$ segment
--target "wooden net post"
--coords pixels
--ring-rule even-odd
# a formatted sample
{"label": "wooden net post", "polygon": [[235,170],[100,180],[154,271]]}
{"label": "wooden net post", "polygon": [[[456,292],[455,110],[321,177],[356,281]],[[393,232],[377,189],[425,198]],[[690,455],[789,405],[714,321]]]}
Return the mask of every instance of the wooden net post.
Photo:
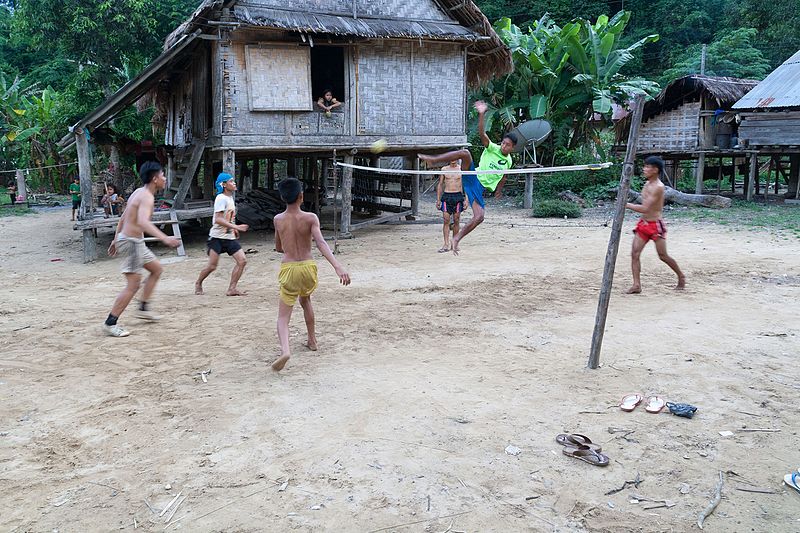
{"label": "wooden net post", "polygon": [[644,104],[644,96],[639,95],[634,101],[631,125],[627,145],[627,149],[619,187],[612,229],[606,256],[602,283],[588,364],[589,369],[598,369],[600,355],[613,282],[616,261],[619,249],[622,228],[630,187],[630,181],[634,171],[636,152]]}

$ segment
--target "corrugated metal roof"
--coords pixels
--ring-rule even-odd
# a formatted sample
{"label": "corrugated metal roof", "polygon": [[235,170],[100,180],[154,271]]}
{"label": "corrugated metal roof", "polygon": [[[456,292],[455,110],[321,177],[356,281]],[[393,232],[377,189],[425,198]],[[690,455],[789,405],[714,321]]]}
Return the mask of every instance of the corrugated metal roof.
{"label": "corrugated metal roof", "polygon": [[736,103],[732,108],[737,110],[748,109],[768,109],[800,107],[800,50],[776,69],[753,89]]}
{"label": "corrugated metal roof", "polygon": [[306,12],[250,7],[235,5],[234,12],[236,19],[243,23],[258,26],[310,33],[337,35],[349,35],[370,38],[418,38],[470,42],[482,40],[487,38],[457,23],[405,20],[391,20],[371,18],[354,18]]}

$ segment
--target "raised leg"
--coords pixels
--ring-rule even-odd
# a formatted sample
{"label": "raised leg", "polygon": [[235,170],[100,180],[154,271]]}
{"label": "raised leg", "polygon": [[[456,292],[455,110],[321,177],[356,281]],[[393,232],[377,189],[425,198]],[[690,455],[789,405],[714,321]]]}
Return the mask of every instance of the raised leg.
{"label": "raised leg", "polygon": [[472,157],[469,150],[463,149],[435,155],[418,154],[418,158],[430,165],[434,165],[452,162],[450,161],[461,160],[461,167],[463,171],[469,171],[472,164]]}
{"label": "raised leg", "polygon": [[308,336],[306,346],[312,351],[317,351],[318,347],[317,340],[315,334],[315,317],[310,295],[307,297],[300,296],[299,301],[304,313],[304,318],[307,329]]}
{"label": "raised leg", "polygon": [[210,274],[216,270],[218,266],[219,256],[215,251],[209,249],[209,261],[205,268],[200,273],[195,285],[195,294],[203,296],[204,292],[202,285],[205,280]]}
{"label": "raised leg", "polygon": [[631,257],[631,267],[633,279],[633,284],[626,294],[637,294],[641,292],[641,283],[640,279],[641,265],[640,259],[641,253],[647,243],[647,241],[643,239],[636,234],[634,234],[634,238],[632,246]]}
{"label": "raised leg", "polygon": [[288,305],[280,299],[279,306],[277,324],[277,332],[281,350],[281,355],[272,365],[272,369],[276,371],[282,370],[290,358],[289,335],[289,323],[292,315],[293,307]]}
{"label": "raised leg", "polygon": [[246,256],[243,250],[239,249],[233,256],[235,263],[232,273],[228,290],[226,294],[229,296],[242,296],[246,295],[246,292],[239,291],[237,287],[238,282],[242,275],[246,266],[247,262]]}
{"label": "raised leg", "polygon": [[683,274],[676,261],[668,255],[666,240],[662,238],[655,241],[656,250],[657,250],[659,258],[671,268],[678,278],[678,282],[675,288],[677,290],[683,290],[685,287],[685,275]]}

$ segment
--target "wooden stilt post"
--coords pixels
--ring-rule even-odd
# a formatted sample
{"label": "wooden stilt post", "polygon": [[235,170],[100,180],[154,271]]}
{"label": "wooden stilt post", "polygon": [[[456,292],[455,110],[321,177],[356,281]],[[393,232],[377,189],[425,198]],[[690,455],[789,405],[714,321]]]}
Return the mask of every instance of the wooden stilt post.
{"label": "wooden stilt post", "polygon": [[243,196],[249,193],[252,189],[252,183],[253,183],[249,160],[243,160],[240,164],[241,177],[242,183],[242,190]]}
{"label": "wooden stilt post", "polygon": [[703,194],[703,187],[705,164],[705,153],[700,153],[698,159],[697,167],[696,172],[696,183],[695,194]]}
{"label": "wooden stilt post", "polygon": [[[83,128],[79,128],[74,131],[76,142],[76,147],[78,158],[81,192],[81,204],[78,215],[79,220],[91,219],[93,215],[93,191],[91,175],[91,165],[89,148],[89,144]],[[83,231],[83,239],[84,263],[95,261],[97,258],[97,245],[93,229],[87,229]]]}
{"label": "wooden stilt post", "polygon": [[321,212],[321,207],[320,202],[321,194],[320,190],[321,186],[320,179],[320,172],[318,166],[316,157],[311,157],[312,165],[312,179],[314,186],[314,212],[319,216]]}
{"label": "wooden stilt post", "polygon": [[723,159],[721,156],[719,159],[719,163],[717,185],[717,194],[719,195],[721,191],[721,184],[723,176]]}
{"label": "wooden stilt post", "polygon": [[16,185],[17,188],[16,193],[17,196],[22,198],[22,201],[28,203],[27,192],[27,188],[24,171],[18,168],[15,173]]}
{"label": "wooden stilt post", "polygon": [[260,187],[260,160],[261,159],[257,158],[253,160],[252,173],[252,188],[256,188]]}
{"label": "wooden stilt post", "polygon": [[745,190],[745,197],[747,201],[752,200],[754,195],[755,182],[757,178],[758,170],[758,158],[756,153],[752,153],[750,156],[750,170],[748,175],[748,179],[747,186]]}
{"label": "wooden stilt post", "polygon": [[207,149],[203,163],[203,194],[204,200],[213,200],[215,196],[214,184],[216,176],[214,176],[213,162],[210,150]]}
{"label": "wooden stilt post", "polygon": [[606,256],[602,283],[588,364],[589,369],[595,369],[599,368],[600,355],[613,283],[613,279],[620,241],[623,222],[630,189],[630,181],[634,171],[636,151],[643,112],[644,102],[644,96],[637,96],[634,102],[630,131],[627,143],[627,150],[619,186],[614,219]]}
{"label": "wooden stilt post", "polygon": [[[343,167],[342,180],[342,204],[341,227],[341,234],[344,238],[350,236],[350,231],[352,211],[352,197],[353,169],[350,167]],[[352,165],[354,161],[353,155],[348,155],[343,159],[346,164]]]}
{"label": "wooden stilt post", "polygon": [[338,239],[339,235],[338,226],[338,212],[337,207],[338,185],[338,181],[339,169],[336,165],[337,159],[337,153],[334,148],[333,153],[334,192],[333,197],[333,217],[334,239],[334,254],[338,254]]}
{"label": "wooden stilt post", "polygon": [[274,190],[275,184],[275,160],[269,157],[267,165],[267,183],[266,185],[268,190]]}
{"label": "wooden stilt post", "polygon": [[236,158],[234,150],[225,150],[223,153],[223,172],[230,174],[236,178]]}
{"label": "wooden stilt post", "polygon": [[[414,174],[412,180],[411,188],[412,198],[411,202],[412,204],[412,216],[419,216],[420,196],[420,174]],[[410,157],[413,169],[418,171],[420,168],[420,160],[416,156]]]}

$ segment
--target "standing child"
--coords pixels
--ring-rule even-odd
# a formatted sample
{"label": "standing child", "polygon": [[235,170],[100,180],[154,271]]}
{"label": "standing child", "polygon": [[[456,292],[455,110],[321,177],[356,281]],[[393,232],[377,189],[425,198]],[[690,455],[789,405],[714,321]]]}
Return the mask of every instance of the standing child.
{"label": "standing child", "polygon": [[631,256],[632,264],[633,285],[626,293],[631,294],[641,293],[641,284],[640,277],[641,267],[640,256],[643,249],[650,240],[654,242],[659,258],[673,270],[678,278],[675,290],[681,290],[685,288],[685,277],[675,260],[668,255],[666,240],[667,229],[662,218],[664,202],[665,187],[660,178],[664,171],[664,162],[660,157],[650,156],[645,159],[643,173],[647,181],[642,190],[641,195],[642,205],[628,203],[625,207],[639,213],[641,217],[634,230],[634,237]]}
{"label": "standing child", "polygon": [[236,208],[233,196],[237,188],[234,178],[229,174],[221,172],[216,181],[217,196],[214,205],[214,222],[209,234],[207,249],[209,260],[208,264],[201,272],[195,284],[195,294],[200,295],[204,294],[202,283],[217,267],[220,255],[224,252],[233,257],[236,263],[232,272],[229,287],[226,293],[229,296],[245,296],[246,292],[239,291],[237,285],[247,263],[245,254],[238,241],[239,233],[249,230],[249,225],[235,223]]}
{"label": "standing child", "polygon": [[313,351],[317,351],[317,341],[315,335],[315,318],[310,296],[317,287],[317,266],[311,255],[311,243],[313,238],[319,251],[333,267],[342,285],[350,285],[350,276],[334,256],[322,235],[319,220],[316,214],[301,211],[300,207],[303,202],[303,184],[298,180],[292,177],[279,181],[278,188],[282,199],[287,205],[286,210],[274,218],[276,251],[284,254],[279,275],[280,295],[277,329],[281,350],[281,355],[272,365],[273,370],[281,371],[290,359],[289,334],[288,327],[294,305],[298,297],[303,311],[308,334],[307,347]]}
{"label": "standing child", "polygon": [[11,206],[16,204],[17,197],[16,190],[16,184],[12,182],[8,185],[7,190],[8,194],[9,194]]}
{"label": "standing child", "polygon": [[462,178],[460,173],[453,173],[461,170],[461,164],[459,160],[454,160],[447,166],[442,168],[443,174],[441,174],[437,188],[437,209],[443,211],[443,231],[444,243],[443,247],[438,250],[439,254],[451,251],[450,236],[450,223],[451,215],[453,218],[453,237],[459,233],[460,215],[465,206],[465,195],[463,189]]}
{"label": "standing child", "polygon": [[77,174],[73,178],[73,183],[69,187],[69,193],[71,194],[72,204],[72,221],[75,221],[76,211],[80,208],[81,200],[81,195],[80,178]]}
{"label": "standing child", "polygon": [[151,220],[153,214],[155,193],[166,186],[166,179],[162,168],[157,162],[147,162],[140,168],[140,175],[143,185],[132,193],[129,199],[128,207],[120,218],[114,237],[108,251],[109,256],[121,255],[122,259],[121,270],[126,279],[126,286],[117,297],[103,326],[103,330],[107,335],[115,337],[127,337],[129,333],[117,324],[118,319],[140,288],[142,279],[141,270],[147,270],[150,274],[144,284],[139,306],[136,315],[140,319],[156,321],[161,318],[152,312],[149,306],[150,299],[163,269],[153,253],[147,247],[144,240],[145,233],[156,237],[169,247],[176,248],[180,243],[178,239],[166,235],[155,226]]}

